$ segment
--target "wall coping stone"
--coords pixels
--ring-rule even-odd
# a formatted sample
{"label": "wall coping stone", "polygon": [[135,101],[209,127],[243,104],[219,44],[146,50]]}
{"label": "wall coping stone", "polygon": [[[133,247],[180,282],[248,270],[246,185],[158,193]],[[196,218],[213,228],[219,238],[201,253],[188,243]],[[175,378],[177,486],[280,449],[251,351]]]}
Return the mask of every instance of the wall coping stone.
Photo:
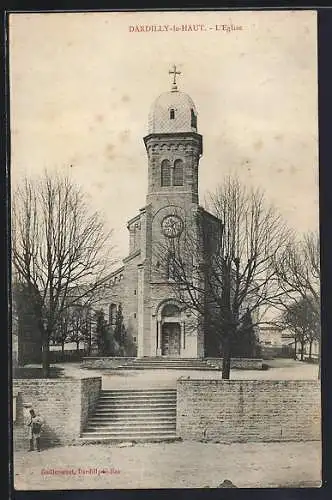
{"label": "wall coping stone", "polygon": [[320,380],[294,379],[280,379],[270,380],[266,379],[262,380],[250,379],[235,379],[237,380],[229,379],[207,379],[191,378],[182,376],[177,379],[177,383],[183,384],[184,383],[188,383],[198,385],[231,385],[229,384],[238,385],[272,386],[277,385],[304,385],[321,386]]}

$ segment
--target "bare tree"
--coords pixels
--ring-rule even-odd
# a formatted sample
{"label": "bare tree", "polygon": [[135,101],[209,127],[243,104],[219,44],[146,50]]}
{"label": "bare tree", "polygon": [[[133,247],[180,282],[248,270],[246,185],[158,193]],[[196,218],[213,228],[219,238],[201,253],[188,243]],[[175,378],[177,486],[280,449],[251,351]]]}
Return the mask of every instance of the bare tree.
{"label": "bare tree", "polygon": [[13,196],[12,237],[12,259],[17,280],[28,288],[33,304],[33,308],[41,334],[43,349],[43,372],[46,378],[49,374],[49,342],[65,310],[77,304],[93,303],[108,291],[107,280],[113,262],[112,257],[111,233],[106,231],[99,213],[90,211],[83,192],[67,175],[45,173],[38,179],[26,179],[16,190]]}
{"label": "bare tree", "polygon": [[74,308],[72,308],[69,318],[69,341],[76,343],[76,349],[78,352],[80,348],[80,344],[86,340],[86,332],[87,328],[86,313],[85,308],[77,306]]}
{"label": "bare tree", "polygon": [[205,331],[209,336],[216,337],[218,341],[219,355],[223,355],[223,366],[222,377],[228,379],[230,375],[230,362],[232,354],[232,344],[237,334],[244,331],[246,321],[250,314],[250,328],[257,326],[262,320],[266,311],[281,292],[275,274],[272,261],[287,243],[290,233],[276,209],[267,205],[264,195],[260,190],[248,188],[242,185],[238,179],[228,177],[215,193],[210,195],[208,206],[213,216],[199,207],[193,225],[188,220],[182,233],[178,238],[165,238],[157,250],[156,262],[159,271],[165,274],[175,293],[184,306],[199,317]]}
{"label": "bare tree", "polygon": [[288,311],[305,304],[309,314],[312,319],[310,322],[315,324],[315,332],[314,336],[318,341],[320,350],[320,256],[319,237],[317,233],[309,232],[299,240],[294,239],[290,240],[282,252],[274,258],[274,265],[279,285],[284,292],[279,298],[277,305],[286,315]]}
{"label": "bare tree", "polygon": [[60,344],[62,353],[64,353],[65,346],[66,342],[69,342],[70,320],[70,318],[69,311],[66,309],[61,316],[62,317],[59,317],[57,325],[56,324],[52,337],[49,339],[52,341],[56,344]]}
{"label": "bare tree", "polygon": [[295,357],[297,352],[297,345],[300,345],[300,358],[303,362],[305,350],[305,346],[309,344],[309,359],[312,359],[312,348],[314,341],[319,339],[319,323],[317,323],[317,319],[312,302],[312,297],[301,298],[297,301],[291,301],[284,308],[279,320],[279,326],[292,334],[294,341]]}
{"label": "bare tree", "polygon": [[316,317],[318,324],[320,319],[320,260],[319,239],[318,234],[309,232],[298,241],[294,239],[290,240],[282,252],[277,255],[274,259],[274,265],[279,284],[284,292],[279,301],[281,306],[293,301],[296,302],[303,300],[308,300],[308,305]]}

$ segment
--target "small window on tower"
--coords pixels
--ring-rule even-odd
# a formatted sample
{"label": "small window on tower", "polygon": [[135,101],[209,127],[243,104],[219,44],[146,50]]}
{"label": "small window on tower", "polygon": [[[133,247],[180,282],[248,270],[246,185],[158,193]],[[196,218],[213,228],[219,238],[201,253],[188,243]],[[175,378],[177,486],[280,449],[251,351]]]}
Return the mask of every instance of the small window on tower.
{"label": "small window on tower", "polygon": [[171,121],[173,119],[175,119],[175,110],[174,109],[170,109],[170,117]]}
{"label": "small window on tower", "polygon": [[196,128],[197,128],[197,115],[196,117],[195,113],[193,109],[191,109],[191,127]]}

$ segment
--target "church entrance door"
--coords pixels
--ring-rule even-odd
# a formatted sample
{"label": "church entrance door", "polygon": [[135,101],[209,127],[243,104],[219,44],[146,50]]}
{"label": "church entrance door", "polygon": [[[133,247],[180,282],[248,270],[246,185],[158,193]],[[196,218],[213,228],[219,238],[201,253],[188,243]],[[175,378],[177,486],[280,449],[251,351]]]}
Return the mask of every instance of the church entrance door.
{"label": "church entrance door", "polygon": [[164,356],[175,357],[180,356],[180,323],[164,323],[162,326],[162,331],[161,354]]}

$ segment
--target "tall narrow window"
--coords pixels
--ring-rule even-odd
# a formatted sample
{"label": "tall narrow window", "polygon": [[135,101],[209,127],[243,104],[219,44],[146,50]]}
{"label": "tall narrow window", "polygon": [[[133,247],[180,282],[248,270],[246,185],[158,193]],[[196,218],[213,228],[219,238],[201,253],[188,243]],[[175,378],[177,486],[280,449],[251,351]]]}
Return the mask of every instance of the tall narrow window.
{"label": "tall narrow window", "polygon": [[183,161],[179,159],[178,159],[174,162],[173,181],[173,185],[176,186],[183,186]]}
{"label": "tall narrow window", "polygon": [[191,109],[191,127],[196,128],[197,128],[197,115],[196,117],[195,113],[193,109]]}
{"label": "tall narrow window", "polygon": [[175,256],[173,252],[169,252],[167,260],[167,279],[174,280],[176,279],[176,263]]}
{"label": "tall narrow window", "polygon": [[169,160],[166,159],[162,161],[161,166],[161,186],[163,187],[172,185],[171,184],[171,171],[170,164]]}
{"label": "tall narrow window", "polygon": [[109,322],[111,326],[115,326],[116,320],[117,311],[117,307],[116,304],[112,303],[109,308]]}
{"label": "tall narrow window", "polygon": [[173,119],[175,119],[175,110],[174,109],[170,109],[170,117],[171,121]]}

